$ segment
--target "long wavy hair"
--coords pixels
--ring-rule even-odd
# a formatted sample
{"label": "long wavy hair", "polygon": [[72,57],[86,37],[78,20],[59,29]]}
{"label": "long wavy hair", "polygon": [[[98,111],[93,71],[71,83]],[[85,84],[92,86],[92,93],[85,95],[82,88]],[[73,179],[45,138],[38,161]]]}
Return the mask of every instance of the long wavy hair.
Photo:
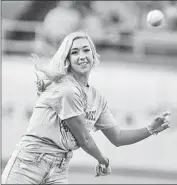
{"label": "long wavy hair", "polygon": [[[92,51],[94,63],[93,68],[97,65],[99,64],[99,56],[96,51],[95,46],[92,40],[88,35],[86,32],[86,31],[81,30],[72,33],[65,37],[61,43],[57,51],[53,57],[51,59],[48,65],[39,65],[35,63],[35,67],[36,71],[39,71],[43,73],[44,74],[42,78],[41,79],[38,75],[37,78],[37,88],[40,92],[44,90],[46,85],[50,85],[53,81],[58,82],[63,76],[67,75],[70,71],[70,62],[68,58],[68,56],[74,40],[80,38],[86,38],[88,41],[90,45]],[[44,82],[47,80],[47,83]],[[45,75],[45,79],[44,77]]]}

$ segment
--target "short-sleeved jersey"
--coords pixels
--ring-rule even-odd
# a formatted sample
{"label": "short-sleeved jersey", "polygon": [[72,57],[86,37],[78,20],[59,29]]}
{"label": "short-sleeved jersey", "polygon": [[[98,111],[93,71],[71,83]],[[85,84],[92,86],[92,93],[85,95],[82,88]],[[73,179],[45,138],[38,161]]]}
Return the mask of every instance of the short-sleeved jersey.
{"label": "short-sleeved jersey", "polygon": [[[42,150],[48,152],[61,151],[65,152],[73,150],[79,148],[77,142],[67,126],[65,122],[65,119],[84,114],[85,120],[85,126],[89,131],[93,130],[94,131],[102,129],[106,129],[115,126],[117,124],[108,108],[107,103],[103,96],[92,86],[85,87],[80,85],[72,76],[68,75],[61,79],[59,83],[54,83],[47,88],[40,96],[34,108],[30,123],[26,133],[23,138],[23,141],[28,143],[29,139],[31,144],[31,136],[33,137],[32,141],[35,141],[39,145],[31,145],[31,150],[35,150],[35,147],[40,146]],[[104,120],[110,120],[108,121],[102,121]]]}

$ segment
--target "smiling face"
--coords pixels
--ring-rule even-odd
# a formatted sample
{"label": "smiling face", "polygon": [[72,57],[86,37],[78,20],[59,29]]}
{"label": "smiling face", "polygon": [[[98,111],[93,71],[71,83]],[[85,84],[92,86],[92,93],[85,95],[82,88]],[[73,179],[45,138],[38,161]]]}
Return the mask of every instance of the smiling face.
{"label": "smiling face", "polygon": [[69,54],[70,68],[71,66],[70,70],[78,74],[88,74],[92,68],[93,66],[93,55],[89,42],[86,38],[78,38],[74,40],[71,48]]}

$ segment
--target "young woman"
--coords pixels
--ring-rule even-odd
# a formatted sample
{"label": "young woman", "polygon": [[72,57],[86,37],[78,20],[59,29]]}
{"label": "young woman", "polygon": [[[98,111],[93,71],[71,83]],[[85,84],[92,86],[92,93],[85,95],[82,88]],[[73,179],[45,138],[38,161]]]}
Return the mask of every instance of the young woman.
{"label": "young woman", "polygon": [[96,159],[98,163],[96,170],[97,176],[110,174],[109,160],[100,151],[89,132],[92,131],[101,130],[111,143],[117,147],[135,143],[144,139],[155,133],[161,132],[170,126],[165,117],[170,113],[166,113],[156,118],[147,127],[131,130],[121,130],[110,111],[107,103],[104,97],[93,87],[88,83],[90,72],[99,62],[99,57],[96,51],[93,43],[90,37],[83,31],[79,31],[70,34],[64,39],[56,53],[51,60],[48,66],[42,66],[35,64],[37,72],[44,75],[38,81],[39,98],[34,108],[30,123],[26,133],[22,138],[7,164],[2,176],[2,183],[13,184],[51,184],[68,183],[68,174],[69,162],[72,156],[72,151],[80,147],[86,152]]}

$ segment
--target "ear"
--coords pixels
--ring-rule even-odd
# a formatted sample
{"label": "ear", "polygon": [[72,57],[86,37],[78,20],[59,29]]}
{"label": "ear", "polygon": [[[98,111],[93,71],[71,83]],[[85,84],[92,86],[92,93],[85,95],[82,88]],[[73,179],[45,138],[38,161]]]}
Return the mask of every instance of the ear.
{"label": "ear", "polygon": [[65,68],[68,68],[70,65],[70,61],[67,59],[66,58],[65,64]]}
{"label": "ear", "polygon": [[70,61],[67,59],[66,58],[65,65],[65,71],[67,74],[70,70],[71,64],[70,66]]}

